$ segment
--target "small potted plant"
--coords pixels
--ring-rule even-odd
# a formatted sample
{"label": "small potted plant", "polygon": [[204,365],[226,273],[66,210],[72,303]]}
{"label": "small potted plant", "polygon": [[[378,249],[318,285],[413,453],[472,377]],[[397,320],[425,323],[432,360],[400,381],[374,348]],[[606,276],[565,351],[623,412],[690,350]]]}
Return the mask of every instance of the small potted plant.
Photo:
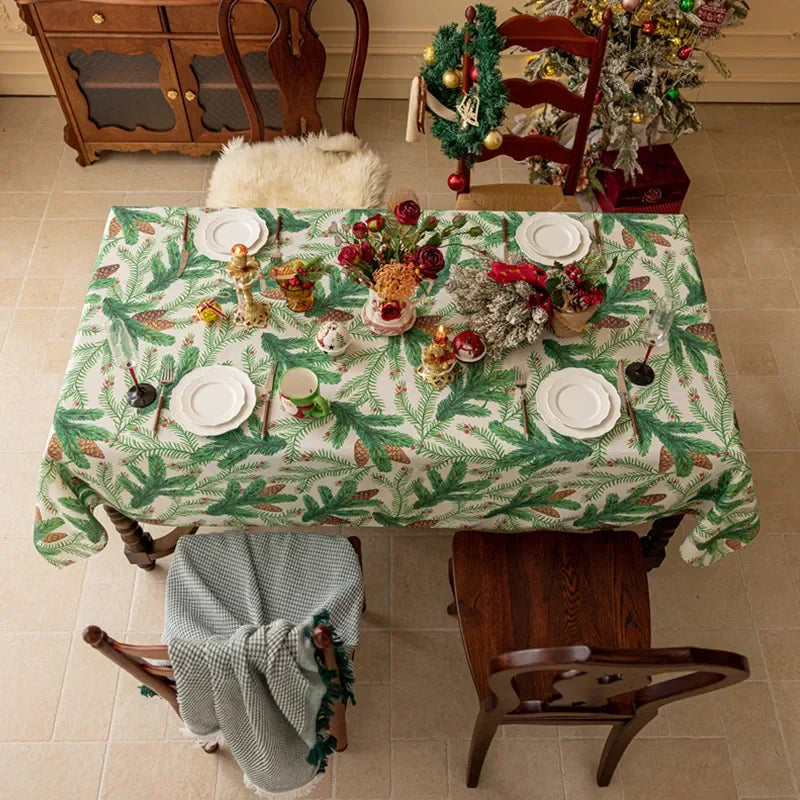
{"label": "small potted plant", "polygon": [[300,313],[308,311],[312,307],[314,302],[313,291],[315,283],[327,270],[326,266],[321,263],[321,256],[306,262],[300,259],[295,259],[280,265],[270,267],[269,276],[276,280],[287,301],[287,307],[292,311]]}
{"label": "small potted plant", "polygon": [[605,277],[606,265],[600,253],[593,252],[580,262],[564,266],[557,262],[547,273],[546,289],[551,298],[552,306],[551,326],[557,337],[566,338],[578,335],[585,329],[590,319],[605,298]]}

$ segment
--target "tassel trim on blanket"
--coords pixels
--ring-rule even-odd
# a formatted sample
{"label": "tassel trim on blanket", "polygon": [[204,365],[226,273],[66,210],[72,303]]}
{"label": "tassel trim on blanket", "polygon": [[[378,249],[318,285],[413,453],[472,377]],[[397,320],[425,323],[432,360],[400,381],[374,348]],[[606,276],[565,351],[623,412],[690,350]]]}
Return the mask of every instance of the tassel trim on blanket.
{"label": "tassel trim on blanket", "polygon": [[187,727],[183,727],[178,730],[185,738],[191,739],[203,746],[215,744],[219,746],[225,743],[225,737],[221,730],[207,734],[199,734],[192,731]]}
{"label": "tassel trim on blanket", "polygon": [[282,792],[269,792],[260,788],[255,784],[244,774],[243,779],[244,785],[249,789],[253,791],[256,796],[265,800],[294,800],[305,797],[312,792],[317,785],[324,779],[324,772],[319,772],[304,786]]}

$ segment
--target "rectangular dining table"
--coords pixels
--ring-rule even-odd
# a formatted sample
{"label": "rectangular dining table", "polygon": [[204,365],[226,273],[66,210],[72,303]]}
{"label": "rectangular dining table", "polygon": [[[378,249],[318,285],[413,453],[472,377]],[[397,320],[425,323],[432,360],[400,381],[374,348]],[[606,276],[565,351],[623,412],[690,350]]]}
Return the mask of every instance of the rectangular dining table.
{"label": "rectangular dining table", "polygon": [[[103,550],[108,534],[93,513],[102,504],[125,543],[128,560],[146,569],[199,526],[241,527],[336,526],[591,530],[654,523],[642,543],[651,568],[663,560],[667,542],[686,513],[693,522],[679,548],[685,562],[706,566],[753,540],[759,525],[751,471],[742,441],[686,218],[678,216],[598,214],[605,257],[612,263],[605,299],[583,334],[561,340],[548,331],[540,342],[465,366],[452,384],[439,392],[415,375],[423,349],[440,323],[452,330],[469,327],[445,286],[450,266],[501,260],[505,217],[511,261],[521,257],[513,235],[525,214],[475,211],[446,247],[446,268],[417,301],[417,325],[400,337],[377,337],[360,320],[367,289],[348,280],[336,263],[353,223],[374,211],[280,210],[282,258],[321,256],[333,269],[314,287],[315,305],[306,314],[289,311],[274,281],[267,280],[271,319],[266,329],[245,330],[223,319],[206,325],[195,313],[196,304],[213,297],[228,313],[235,304],[234,288],[225,278],[224,264],[200,254],[189,237],[187,266],[178,278],[185,208],[111,208],[41,464],[35,514],[34,545],[49,562],[60,567]],[[225,363],[242,369],[260,391],[271,368],[309,367],[320,377],[322,393],[332,402],[329,417],[295,420],[273,402],[267,437],[260,436],[261,393],[254,414],[239,428],[218,437],[198,437],[175,423],[169,410],[169,386],[158,436],[152,431],[155,406],[138,410],[126,404],[127,374],[112,362],[104,325],[121,317],[138,344],[140,379],[157,385],[164,358],[173,357],[178,379],[197,367]],[[639,361],[644,353],[643,326],[656,297],[666,298],[678,309],[667,345],[655,350],[650,362],[657,378],[649,387],[629,386],[641,436],[637,440],[625,412],[611,432],[591,441],[560,436],[544,424],[535,401],[537,387],[553,370],[583,366],[615,383],[617,360]],[[347,354],[333,358],[319,351],[314,338],[322,320],[345,322],[354,338]],[[526,374],[530,435],[524,436],[515,371]],[[274,242],[277,209],[256,209],[272,234],[258,258],[265,263]],[[141,527],[143,523],[178,527],[155,540]],[[188,209],[191,231],[210,210]],[[571,215],[592,230],[595,214]],[[457,212],[433,212],[445,225]],[[467,235],[478,225],[481,237]]]}

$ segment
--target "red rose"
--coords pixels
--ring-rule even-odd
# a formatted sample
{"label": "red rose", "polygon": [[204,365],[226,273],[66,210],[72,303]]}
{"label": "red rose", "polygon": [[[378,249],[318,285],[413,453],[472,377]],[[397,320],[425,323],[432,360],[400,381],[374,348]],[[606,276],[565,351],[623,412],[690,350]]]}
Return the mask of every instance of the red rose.
{"label": "red rose", "polygon": [[371,244],[366,241],[362,241],[360,245],[360,257],[362,261],[368,262],[372,261],[375,257],[375,251]]}
{"label": "red rose", "polygon": [[395,206],[394,213],[397,221],[404,225],[415,225],[419,220],[421,213],[420,205],[412,200],[406,200]]}
{"label": "red rose", "polygon": [[384,321],[390,321],[398,319],[401,315],[402,311],[399,302],[395,301],[383,301],[380,307],[380,312],[381,316]]}
{"label": "red rose", "polygon": [[338,260],[341,265],[346,266],[354,265],[359,260],[360,254],[359,248],[354,245],[344,246],[338,255]]}
{"label": "red rose", "polygon": [[364,239],[367,237],[369,230],[367,225],[364,221],[359,221],[354,224],[352,230],[353,236],[358,239]]}
{"label": "red rose", "polygon": [[377,214],[370,217],[366,220],[366,224],[369,230],[375,232],[379,232],[384,228],[385,224],[385,220],[382,214]]}
{"label": "red rose", "polygon": [[426,245],[418,248],[414,255],[414,263],[418,266],[420,277],[427,279],[434,279],[445,266],[444,256],[439,248],[430,245]]}

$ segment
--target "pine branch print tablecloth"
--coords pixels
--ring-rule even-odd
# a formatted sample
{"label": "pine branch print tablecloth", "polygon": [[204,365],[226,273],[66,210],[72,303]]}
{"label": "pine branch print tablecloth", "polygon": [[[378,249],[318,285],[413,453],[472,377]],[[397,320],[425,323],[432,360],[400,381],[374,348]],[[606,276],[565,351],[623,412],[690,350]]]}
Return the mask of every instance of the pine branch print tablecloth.
{"label": "pine branch print tablecloth", "polygon": [[[177,280],[184,208],[113,208],[109,216],[41,467],[35,522],[35,547],[59,567],[102,550],[108,536],[91,511],[103,502],[132,518],[172,525],[339,525],[585,529],[626,526],[685,511],[694,514],[694,526],[680,547],[685,561],[707,565],[750,541],[759,530],[751,471],[742,443],[686,220],[683,216],[599,215],[608,257],[618,256],[604,303],[580,338],[560,340],[548,333],[543,341],[497,359],[464,366],[456,382],[440,393],[413,375],[424,347],[441,320],[450,328],[467,327],[444,287],[447,268],[418,305],[418,324],[403,337],[377,338],[359,320],[367,290],[348,281],[337,268],[315,287],[315,306],[306,315],[289,312],[271,280],[272,316],[268,329],[248,332],[223,322],[206,326],[193,315],[200,300],[215,296],[229,312],[236,298],[220,264],[198,253],[190,241],[188,266]],[[139,345],[141,380],[157,383],[164,357],[173,356],[179,377],[196,367],[223,362],[240,367],[260,389],[271,365],[311,367],[320,377],[322,391],[333,403],[330,417],[307,422],[288,418],[274,402],[269,437],[259,438],[260,403],[245,427],[215,438],[196,437],[173,422],[167,401],[158,439],[151,432],[155,406],[138,411],[125,404],[126,376],[112,363],[104,332],[107,318],[122,316]],[[637,443],[625,414],[611,433],[591,442],[568,439],[547,429],[530,401],[531,437],[524,438],[513,371],[518,366],[530,373],[529,400],[549,372],[569,366],[589,367],[615,384],[616,359],[639,360],[643,353],[642,329],[655,295],[669,298],[679,308],[668,344],[651,357],[657,380],[647,388],[631,387],[642,439]],[[283,258],[321,255],[332,265],[352,222],[365,217],[364,211],[283,210]],[[446,250],[447,263],[479,263],[470,243],[502,254],[501,216],[478,211],[461,231],[477,225],[485,232],[479,240],[456,236]],[[348,353],[333,360],[318,350],[313,337],[322,319],[346,320],[355,341]],[[508,213],[510,248],[522,214]],[[258,209],[274,233],[276,210]],[[192,231],[206,211],[190,209]],[[593,215],[577,215],[590,228]],[[441,212],[442,225],[455,213]]]}

